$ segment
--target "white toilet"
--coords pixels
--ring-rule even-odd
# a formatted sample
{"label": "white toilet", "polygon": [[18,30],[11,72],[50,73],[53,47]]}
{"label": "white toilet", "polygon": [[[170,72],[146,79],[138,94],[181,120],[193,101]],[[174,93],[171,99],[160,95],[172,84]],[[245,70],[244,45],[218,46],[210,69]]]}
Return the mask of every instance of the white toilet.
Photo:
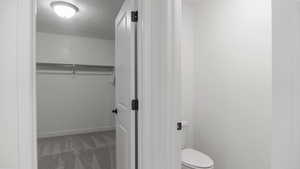
{"label": "white toilet", "polygon": [[212,159],[208,156],[204,154],[199,151],[192,149],[187,148],[182,150],[182,169],[213,169],[214,163]]}
{"label": "white toilet", "polygon": [[181,153],[182,159],[181,157],[182,161],[181,163],[182,165],[182,169],[213,169],[214,167],[214,161],[207,155],[201,152],[194,149],[189,148],[185,148],[185,134],[187,134],[187,130],[188,124],[187,122],[182,122],[183,131],[182,129],[181,133],[182,131],[182,141],[181,139],[182,145],[182,155]]}

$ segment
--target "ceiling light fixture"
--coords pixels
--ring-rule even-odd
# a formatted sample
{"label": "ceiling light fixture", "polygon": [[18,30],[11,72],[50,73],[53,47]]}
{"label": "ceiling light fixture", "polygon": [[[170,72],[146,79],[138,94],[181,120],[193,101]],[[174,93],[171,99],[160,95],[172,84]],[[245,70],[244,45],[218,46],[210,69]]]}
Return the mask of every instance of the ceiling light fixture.
{"label": "ceiling light fixture", "polygon": [[53,9],[56,14],[60,17],[65,18],[69,18],[73,17],[76,13],[77,12],[79,11],[79,8],[72,4],[67,2],[61,1],[55,1],[50,4],[50,5]]}

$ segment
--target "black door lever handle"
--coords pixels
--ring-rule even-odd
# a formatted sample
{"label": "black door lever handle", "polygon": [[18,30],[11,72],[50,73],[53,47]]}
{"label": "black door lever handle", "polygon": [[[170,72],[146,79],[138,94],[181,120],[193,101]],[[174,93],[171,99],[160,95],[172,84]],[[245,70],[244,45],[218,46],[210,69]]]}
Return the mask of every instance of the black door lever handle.
{"label": "black door lever handle", "polygon": [[112,111],[113,112],[111,113],[118,114],[118,110],[117,109],[113,109]]}

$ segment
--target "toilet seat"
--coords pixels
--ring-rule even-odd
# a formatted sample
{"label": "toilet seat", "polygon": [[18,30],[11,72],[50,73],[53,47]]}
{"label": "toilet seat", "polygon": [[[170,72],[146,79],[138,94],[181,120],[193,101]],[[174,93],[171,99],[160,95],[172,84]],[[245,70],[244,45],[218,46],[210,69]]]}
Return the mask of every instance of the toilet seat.
{"label": "toilet seat", "polygon": [[182,150],[182,164],[187,167],[194,169],[209,169],[213,167],[214,163],[212,159],[208,156],[200,152],[193,149],[186,149]]}

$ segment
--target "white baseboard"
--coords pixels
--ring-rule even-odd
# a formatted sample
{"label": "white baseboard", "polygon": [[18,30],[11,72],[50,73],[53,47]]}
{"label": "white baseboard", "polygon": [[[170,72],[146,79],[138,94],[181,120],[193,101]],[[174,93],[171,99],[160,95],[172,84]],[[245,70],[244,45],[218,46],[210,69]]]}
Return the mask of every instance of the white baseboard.
{"label": "white baseboard", "polygon": [[69,135],[81,134],[88,133],[104,131],[110,131],[115,130],[115,127],[113,126],[108,126],[104,127],[95,128],[79,129],[65,130],[61,131],[49,132],[38,133],[38,138],[44,138],[53,137]]}

